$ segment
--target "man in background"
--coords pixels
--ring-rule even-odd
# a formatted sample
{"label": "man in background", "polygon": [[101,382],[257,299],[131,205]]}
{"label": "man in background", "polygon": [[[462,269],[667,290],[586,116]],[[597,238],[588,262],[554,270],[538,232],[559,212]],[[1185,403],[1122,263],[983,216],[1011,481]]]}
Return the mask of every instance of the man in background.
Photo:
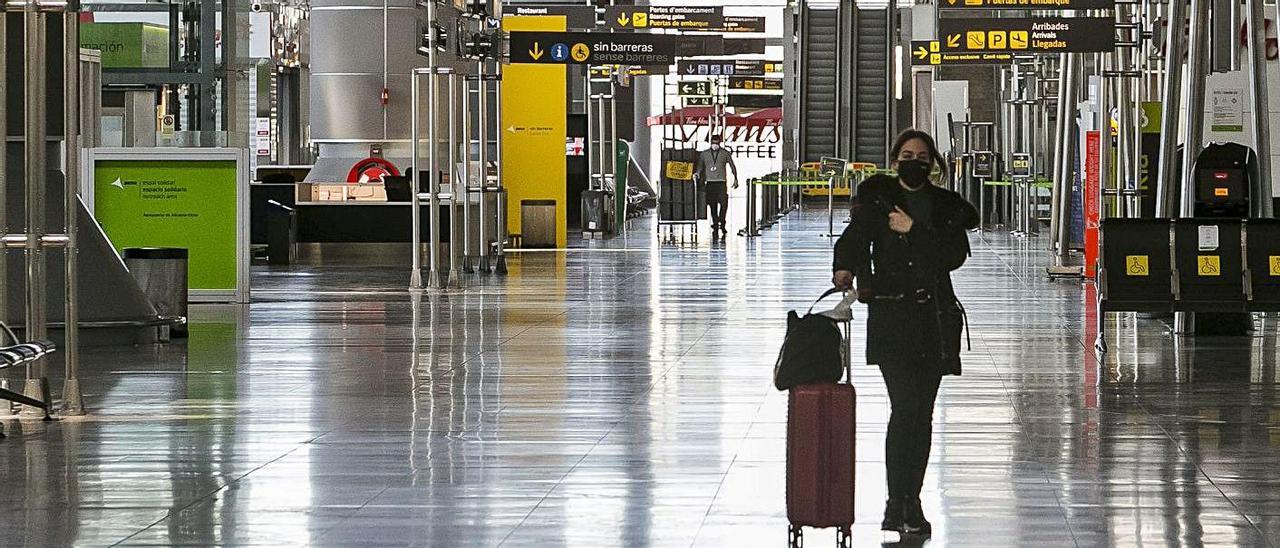
{"label": "man in background", "polygon": [[722,135],[712,135],[709,148],[699,153],[696,165],[696,174],[703,187],[712,222],[713,238],[718,230],[723,235],[727,235],[726,218],[728,203],[728,190],[727,181],[728,171],[732,171],[734,180],[733,187],[738,188],[738,173],[732,157],[732,153],[722,147]]}

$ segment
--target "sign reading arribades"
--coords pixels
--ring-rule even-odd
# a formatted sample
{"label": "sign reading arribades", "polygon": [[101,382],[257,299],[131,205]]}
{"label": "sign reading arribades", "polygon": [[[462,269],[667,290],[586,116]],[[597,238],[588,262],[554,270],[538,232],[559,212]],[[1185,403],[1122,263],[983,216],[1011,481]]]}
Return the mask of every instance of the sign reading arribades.
{"label": "sign reading arribades", "polygon": [[938,20],[939,41],[942,51],[1037,53],[1100,53],[1114,51],[1116,42],[1115,19],[1107,17],[1086,17],[1082,18],[942,18]]}
{"label": "sign reading arribades", "polygon": [[658,34],[523,32],[511,32],[510,37],[510,61],[514,63],[569,64],[668,65],[675,63],[677,44],[675,36]]}

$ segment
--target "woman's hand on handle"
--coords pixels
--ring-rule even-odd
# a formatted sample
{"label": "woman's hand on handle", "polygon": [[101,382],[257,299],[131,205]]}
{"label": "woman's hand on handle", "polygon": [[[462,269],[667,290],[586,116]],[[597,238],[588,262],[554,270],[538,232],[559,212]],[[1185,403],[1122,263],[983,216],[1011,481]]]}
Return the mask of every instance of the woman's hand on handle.
{"label": "woman's hand on handle", "polygon": [[835,287],[846,290],[852,289],[853,285],[854,277],[852,272],[847,270],[839,270],[833,273],[832,283]]}

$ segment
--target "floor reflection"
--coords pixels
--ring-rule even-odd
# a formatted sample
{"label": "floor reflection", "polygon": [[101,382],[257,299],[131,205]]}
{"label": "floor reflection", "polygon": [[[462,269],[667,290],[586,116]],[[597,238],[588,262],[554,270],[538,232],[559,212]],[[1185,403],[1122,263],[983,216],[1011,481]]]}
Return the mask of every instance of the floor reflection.
{"label": "floor reflection", "polygon": [[[407,293],[405,272],[383,266],[269,268],[255,274],[267,290],[250,307],[196,307],[189,340],[166,346],[93,350],[84,358],[90,417],[53,423],[4,421],[12,437],[0,442],[0,545],[529,546],[767,546],[785,542],[785,397],[768,384],[787,309],[806,307],[827,281],[830,257],[824,210],[788,217],[757,240],[660,248],[645,220],[623,239],[589,244],[601,250],[512,254],[509,277],[473,275],[467,291]],[[1189,340],[1173,337],[1157,318],[1109,316],[1110,354],[1094,353],[1089,287],[1043,278],[1044,241],[990,233],[974,236],[975,253],[955,282],[970,314],[974,347],[965,354],[965,376],[946,379],[939,397],[934,451],[922,498],[936,531],[928,543],[877,531],[885,496],[883,440],[889,405],[877,371],[858,362],[858,480],[855,546],[1273,545],[1280,541],[1280,409],[1277,399],[1277,321],[1267,318],[1253,338]],[[834,542],[832,531],[807,531],[807,545]],[[864,316],[857,317],[855,347],[863,346]]]}

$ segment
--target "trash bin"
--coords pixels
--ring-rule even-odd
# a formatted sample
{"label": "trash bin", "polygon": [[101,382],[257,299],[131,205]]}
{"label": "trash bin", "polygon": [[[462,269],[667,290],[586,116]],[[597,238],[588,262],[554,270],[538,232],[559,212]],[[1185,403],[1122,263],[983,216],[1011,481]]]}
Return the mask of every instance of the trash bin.
{"label": "trash bin", "polygon": [[297,211],[274,200],[268,200],[269,208],[268,212],[267,237],[268,263],[274,265],[289,265],[296,259],[297,225]]}
{"label": "trash bin", "polygon": [[[188,250],[183,248],[125,248],[122,254],[124,262],[144,293],[162,316],[188,318]],[[186,323],[172,325],[170,336],[185,337],[187,333]]]}
{"label": "trash bin", "polygon": [[557,246],[556,229],[557,218],[556,204],[555,200],[521,200],[521,231],[522,247],[529,248],[553,248]]}

